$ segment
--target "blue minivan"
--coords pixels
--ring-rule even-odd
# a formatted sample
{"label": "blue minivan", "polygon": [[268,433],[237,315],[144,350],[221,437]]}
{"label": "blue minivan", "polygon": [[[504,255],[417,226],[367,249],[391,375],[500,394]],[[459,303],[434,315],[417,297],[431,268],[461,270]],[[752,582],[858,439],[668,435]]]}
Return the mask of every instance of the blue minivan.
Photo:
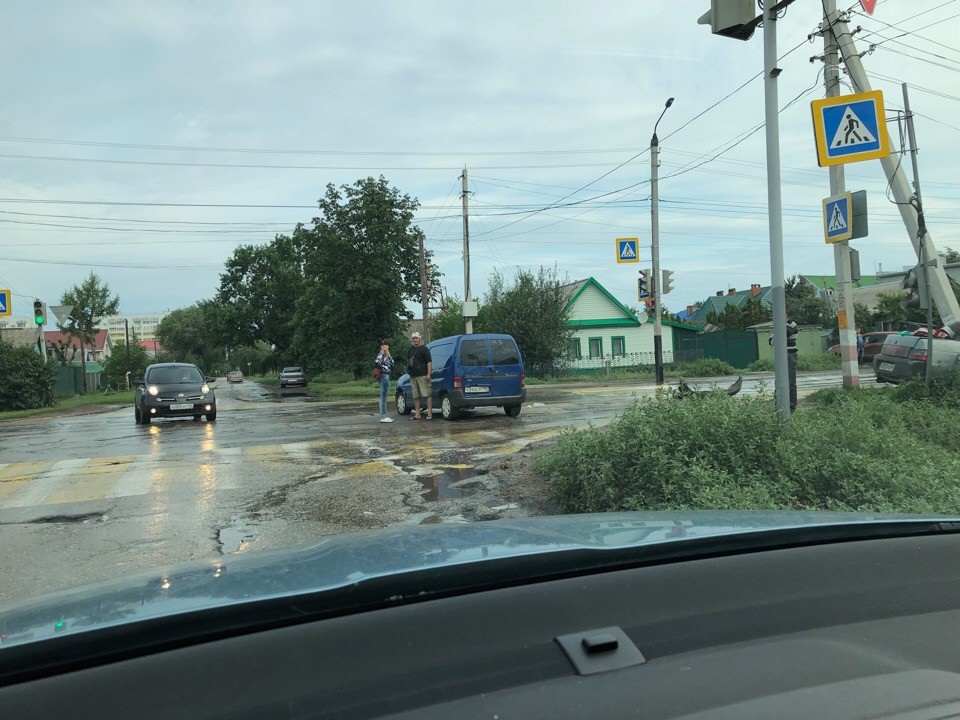
{"label": "blue minivan", "polygon": [[[442,418],[454,421],[462,409],[481,407],[503,407],[508,416],[517,417],[526,398],[524,370],[520,352],[512,336],[504,334],[472,334],[452,336],[428,343],[432,359],[431,388],[434,408],[439,408]],[[398,414],[408,415],[414,407],[409,374],[405,374],[397,380],[396,403]]]}

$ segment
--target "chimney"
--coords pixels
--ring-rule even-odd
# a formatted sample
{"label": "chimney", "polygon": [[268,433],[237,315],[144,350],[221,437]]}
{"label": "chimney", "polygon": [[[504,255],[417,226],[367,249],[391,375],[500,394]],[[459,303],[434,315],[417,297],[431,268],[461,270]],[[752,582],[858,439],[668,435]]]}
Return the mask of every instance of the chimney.
{"label": "chimney", "polygon": [[761,289],[761,284],[751,284],[750,288],[751,292],[751,297],[754,297],[760,293]]}
{"label": "chimney", "polygon": [[736,294],[737,290],[734,288],[730,288],[727,293],[728,295],[732,295]]}
{"label": "chimney", "polygon": [[693,305],[689,305],[687,306],[686,307],[686,311],[687,317],[691,316],[692,315],[696,312],[697,308]]}
{"label": "chimney", "polygon": [[717,291],[716,294],[717,297],[721,297],[724,295],[723,291]]}

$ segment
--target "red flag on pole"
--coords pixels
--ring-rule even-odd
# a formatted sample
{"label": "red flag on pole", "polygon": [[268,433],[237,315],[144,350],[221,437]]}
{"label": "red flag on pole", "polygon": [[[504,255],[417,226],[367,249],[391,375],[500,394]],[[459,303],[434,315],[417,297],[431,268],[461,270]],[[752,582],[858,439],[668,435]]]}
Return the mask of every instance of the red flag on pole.
{"label": "red flag on pole", "polygon": [[876,5],[877,0],[860,0],[860,4],[862,8],[867,14],[872,15]]}

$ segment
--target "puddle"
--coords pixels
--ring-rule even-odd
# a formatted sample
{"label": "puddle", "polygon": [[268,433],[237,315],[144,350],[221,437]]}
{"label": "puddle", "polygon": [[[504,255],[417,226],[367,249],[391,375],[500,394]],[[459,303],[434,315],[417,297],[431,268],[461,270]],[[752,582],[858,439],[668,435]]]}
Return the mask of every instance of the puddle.
{"label": "puddle", "polygon": [[474,468],[451,467],[442,469],[441,473],[430,475],[417,475],[416,480],[423,485],[424,489],[420,497],[425,501],[431,501],[461,499],[474,495],[474,490],[470,488],[460,488],[451,486],[460,481],[474,476],[475,472]]}
{"label": "puddle", "polygon": [[222,555],[244,552],[256,536],[256,522],[238,515],[234,515],[231,519],[231,523],[218,529],[217,537]]}

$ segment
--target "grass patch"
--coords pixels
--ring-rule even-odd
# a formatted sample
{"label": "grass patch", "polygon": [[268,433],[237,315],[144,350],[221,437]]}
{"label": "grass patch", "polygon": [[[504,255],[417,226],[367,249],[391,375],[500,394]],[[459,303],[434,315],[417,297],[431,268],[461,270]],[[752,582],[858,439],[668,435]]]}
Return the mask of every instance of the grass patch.
{"label": "grass patch", "polygon": [[806,355],[800,354],[797,360],[797,367],[798,371],[841,370],[841,359],[839,355],[828,354],[814,355]]}
{"label": "grass patch", "polygon": [[0,412],[0,420],[8,420],[26,418],[41,415],[54,414],[71,410],[80,407],[95,405],[134,404],[134,390],[107,395],[97,393],[80,396],[80,395],[69,396],[61,399],[56,406],[25,410],[9,411]]}
{"label": "grass patch", "polygon": [[679,377],[689,378],[702,377],[708,377],[736,375],[739,371],[727,362],[713,358],[704,358],[695,361],[672,367],[670,374]]}
{"label": "grass patch", "polygon": [[732,398],[722,395],[680,402],[669,395],[635,404],[607,429],[589,428],[562,434],[555,449],[538,455],[535,466],[548,477],[556,500],[566,512],[599,512],[621,510],[710,509],[796,509],[953,514],[960,512],[960,454],[960,379],[955,378],[957,406],[935,405],[928,399],[904,399],[891,390],[830,390],[815,394],[813,407],[796,411],[789,427],[779,422],[772,401],[756,397]]}
{"label": "grass patch", "polygon": [[775,368],[773,360],[767,359],[758,359],[749,365],[746,369],[749,372],[774,372]]}

